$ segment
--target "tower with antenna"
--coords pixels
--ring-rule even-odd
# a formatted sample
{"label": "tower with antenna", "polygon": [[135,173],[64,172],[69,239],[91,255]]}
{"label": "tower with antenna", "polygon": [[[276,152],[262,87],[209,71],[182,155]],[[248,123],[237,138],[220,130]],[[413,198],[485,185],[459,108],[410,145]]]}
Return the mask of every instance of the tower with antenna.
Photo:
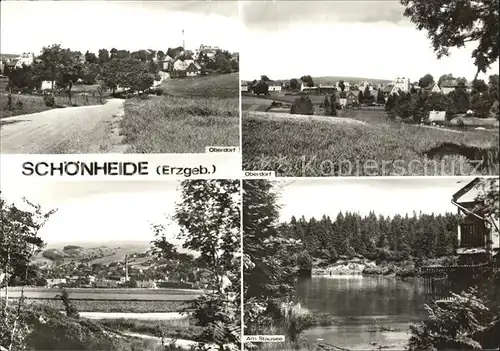
{"label": "tower with antenna", "polygon": [[182,31],[182,46],[184,52],[185,49],[185,43],[184,32],[184,28]]}
{"label": "tower with antenna", "polygon": [[125,281],[127,282],[129,281],[128,272],[128,255],[125,255]]}

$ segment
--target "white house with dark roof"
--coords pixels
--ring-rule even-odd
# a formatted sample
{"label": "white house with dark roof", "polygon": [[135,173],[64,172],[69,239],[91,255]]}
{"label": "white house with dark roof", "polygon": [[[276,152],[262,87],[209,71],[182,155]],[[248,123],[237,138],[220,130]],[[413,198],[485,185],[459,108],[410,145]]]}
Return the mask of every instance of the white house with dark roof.
{"label": "white house with dark roof", "polygon": [[187,77],[198,76],[201,72],[201,66],[193,60],[185,60],[183,61],[179,59],[173,63],[172,74],[173,77]]}

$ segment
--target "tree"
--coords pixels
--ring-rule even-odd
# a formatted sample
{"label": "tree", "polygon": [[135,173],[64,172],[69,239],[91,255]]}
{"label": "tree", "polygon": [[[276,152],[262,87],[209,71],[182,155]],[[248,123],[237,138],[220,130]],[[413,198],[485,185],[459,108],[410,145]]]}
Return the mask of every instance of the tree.
{"label": "tree", "polygon": [[89,64],[94,64],[99,62],[99,60],[97,56],[94,53],[90,52],[87,50],[85,54],[85,62]]}
{"label": "tree", "polygon": [[368,86],[366,86],[363,93],[363,100],[366,104],[370,104],[374,101],[374,97],[371,92]]}
{"label": "tree", "polygon": [[47,47],[43,47],[41,55],[38,56],[36,61],[33,66],[36,73],[43,80],[49,80],[52,82],[51,87],[52,93],[54,89],[54,84],[68,68],[74,64],[74,57],[69,49],[63,49],[58,43]]}
{"label": "tree", "polygon": [[424,305],[429,315],[429,319],[418,325],[410,325],[410,330],[412,334],[409,340],[408,345],[410,350],[457,350],[482,349],[481,345],[474,337],[476,333],[484,331],[487,327],[492,318],[489,309],[477,295],[476,291],[471,289],[469,292],[463,292],[460,294],[452,294],[453,299],[443,304],[439,304],[435,302],[431,305]]}
{"label": "tree", "polygon": [[8,288],[9,284],[15,281],[26,282],[28,278],[31,261],[43,248],[44,244],[37,234],[55,210],[43,213],[40,205],[36,205],[24,199],[30,210],[23,210],[12,204],[8,204],[4,199],[0,198],[1,225],[0,238],[0,288],[5,288],[5,298],[0,299],[0,346],[10,351],[25,349],[26,341],[26,336],[29,332],[28,322],[23,313],[24,299],[24,288],[21,289],[21,296],[15,303],[9,299]]}
{"label": "tree", "polygon": [[364,99],[363,99],[364,97],[362,92],[360,91],[359,90],[358,97],[358,101],[360,105],[363,104]]}
{"label": "tree", "polygon": [[292,78],[290,81],[290,89],[293,90],[297,90],[299,87],[298,80],[296,78]]}
{"label": "tree", "polygon": [[113,58],[105,65],[102,76],[106,86],[113,90],[113,95],[118,85],[124,88],[128,88],[132,91],[143,91],[149,89],[153,83],[154,79],[154,76],[148,72],[148,67],[146,63],[131,58],[123,59]]}
{"label": "tree", "polygon": [[308,87],[314,87],[314,83],[313,78],[309,75],[305,75],[300,78],[300,80]]}
{"label": "tree", "polygon": [[[191,304],[194,311],[194,317],[199,325],[203,328],[203,332],[198,341],[204,343],[216,343],[220,350],[225,350],[224,345],[231,344],[236,349],[240,349],[240,304],[239,306],[241,257],[240,234],[240,188],[238,180],[194,180],[182,182],[182,200],[178,205],[173,218],[180,227],[180,236],[184,241],[183,247],[200,253],[199,259],[207,266],[215,292],[205,293]],[[231,283],[227,287],[227,279]]]}
{"label": "tree", "polygon": [[490,96],[495,100],[499,100],[499,74],[489,75],[489,81],[488,85]]}
{"label": "tree", "polygon": [[455,78],[453,76],[450,72],[449,74],[445,74],[441,76],[438,80],[438,86],[441,88],[443,82],[447,80],[451,80]]}
{"label": "tree", "polygon": [[449,94],[449,96],[452,102],[452,106],[454,107],[454,113],[466,113],[467,111],[470,107],[470,102],[469,95],[464,87],[459,86]]}
{"label": "tree", "polygon": [[110,55],[107,49],[100,49],[98,53],[98,61],[99,65],[103,65],[108,62],[109,62],[110,58]]}
{"label": "tree", "polygon": [[434,84],[434,79],[432,75],[431,74],[427,74],[420,78],[418,83],[421,88],[426,88],[433,84]]}
{"label": "tree", "polygon": [[449,49],[454,47],[459,48],[464,47],[467,42],[475,42],[477,46],[472,53],[472,57],[477,68],[475,79],[480,72],[485,72],[491,65],[497,61],[499,53],[499,0],[485,1],[467,1],[451,0],[444,3],[439,1],[435,2],[430,2],[426,0],[400,0],[402,5],[406,7],[404,13],[416,26],[418,30],[426,30],[431,41],[435,52],[438,58],[450,55]]}
{"label": "tree", "polygon": [[380,87],[380,89],[378,89],[377,96],[377,103],[380,104],[385,104],[386,101],[385,100],[384,93],[383,95],[383,91]]}
{"label": "tree", "polygon": [[164,60],[166,56],[166,54],[161,50],[156,53],[157,57],[157,60],[160,62]]}
{"label": "tree", "polygon": [[342,92],[344,92],[345,88],[345,84],[343,80],[340,80],[338,83],[338,85]]}

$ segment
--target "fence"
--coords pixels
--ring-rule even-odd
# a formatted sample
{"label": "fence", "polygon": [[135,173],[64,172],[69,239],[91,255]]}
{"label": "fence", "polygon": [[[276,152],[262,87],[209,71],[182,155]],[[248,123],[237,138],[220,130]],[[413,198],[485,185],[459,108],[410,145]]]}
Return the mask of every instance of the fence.
{"label": "fence", "polygon": [[[484,264],[468,265],[442,266],[433,266],[421,267],[419,272],[424,281],[424,289],[427,299],[432,300],[445,300],[450,298],[450,292],[459,293],[470,288],[475,286],[482,290],[487,288],[486,284],[498,271],[498,267],[492,263],[482,263]],[[494,295],[500,293],[498,287],[495,287]]]}

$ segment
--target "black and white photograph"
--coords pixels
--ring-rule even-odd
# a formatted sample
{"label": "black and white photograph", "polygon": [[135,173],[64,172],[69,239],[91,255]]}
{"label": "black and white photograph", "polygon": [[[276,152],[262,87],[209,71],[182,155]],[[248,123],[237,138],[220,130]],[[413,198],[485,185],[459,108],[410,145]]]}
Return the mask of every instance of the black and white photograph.
{"label": "black and white photograph", "polygon": [[498,350],[500,346],[500,296],[499,179],[491,177],[389,177],[316,179],[298,178],[291,180],[244,180],[243,187],[244,313],[244,340],[249,340],[251,335],[281,335],[285,342],[244,343],[248,350],[320,350],[337,351],[388,350]]}
{"label": "black and white photograph", "polygon": [[1,1],[0,93],[1,107],[0,131],[1,135],[1,153],[6,154],[78,154],[117,153],[204,153],[207,147],[239,147],[239,32],[238,5],[235,1]]}
{"label": "black and white photograph", "polygon": [[16,187],[14,182],[2,183],[1,208],[2,234],[0,238],[0,351],[41,350],[171,351],[186,350],[204,350],[235,351],[241,349],[241,292],[240,180],[136,181],[70,181],[22,182]]}
{"label": "black and white photograph", "polygon": [[499,10],[498,1],[431,1],[427,0],[357,1],[278,1],[243,1],[241,10],[244,44],[241,49],[242,143],[243,167],[245,171],[275,171],[276,175],[291,177],[369,176],[422,176],[499,175],[499,89],[498,80]]}

